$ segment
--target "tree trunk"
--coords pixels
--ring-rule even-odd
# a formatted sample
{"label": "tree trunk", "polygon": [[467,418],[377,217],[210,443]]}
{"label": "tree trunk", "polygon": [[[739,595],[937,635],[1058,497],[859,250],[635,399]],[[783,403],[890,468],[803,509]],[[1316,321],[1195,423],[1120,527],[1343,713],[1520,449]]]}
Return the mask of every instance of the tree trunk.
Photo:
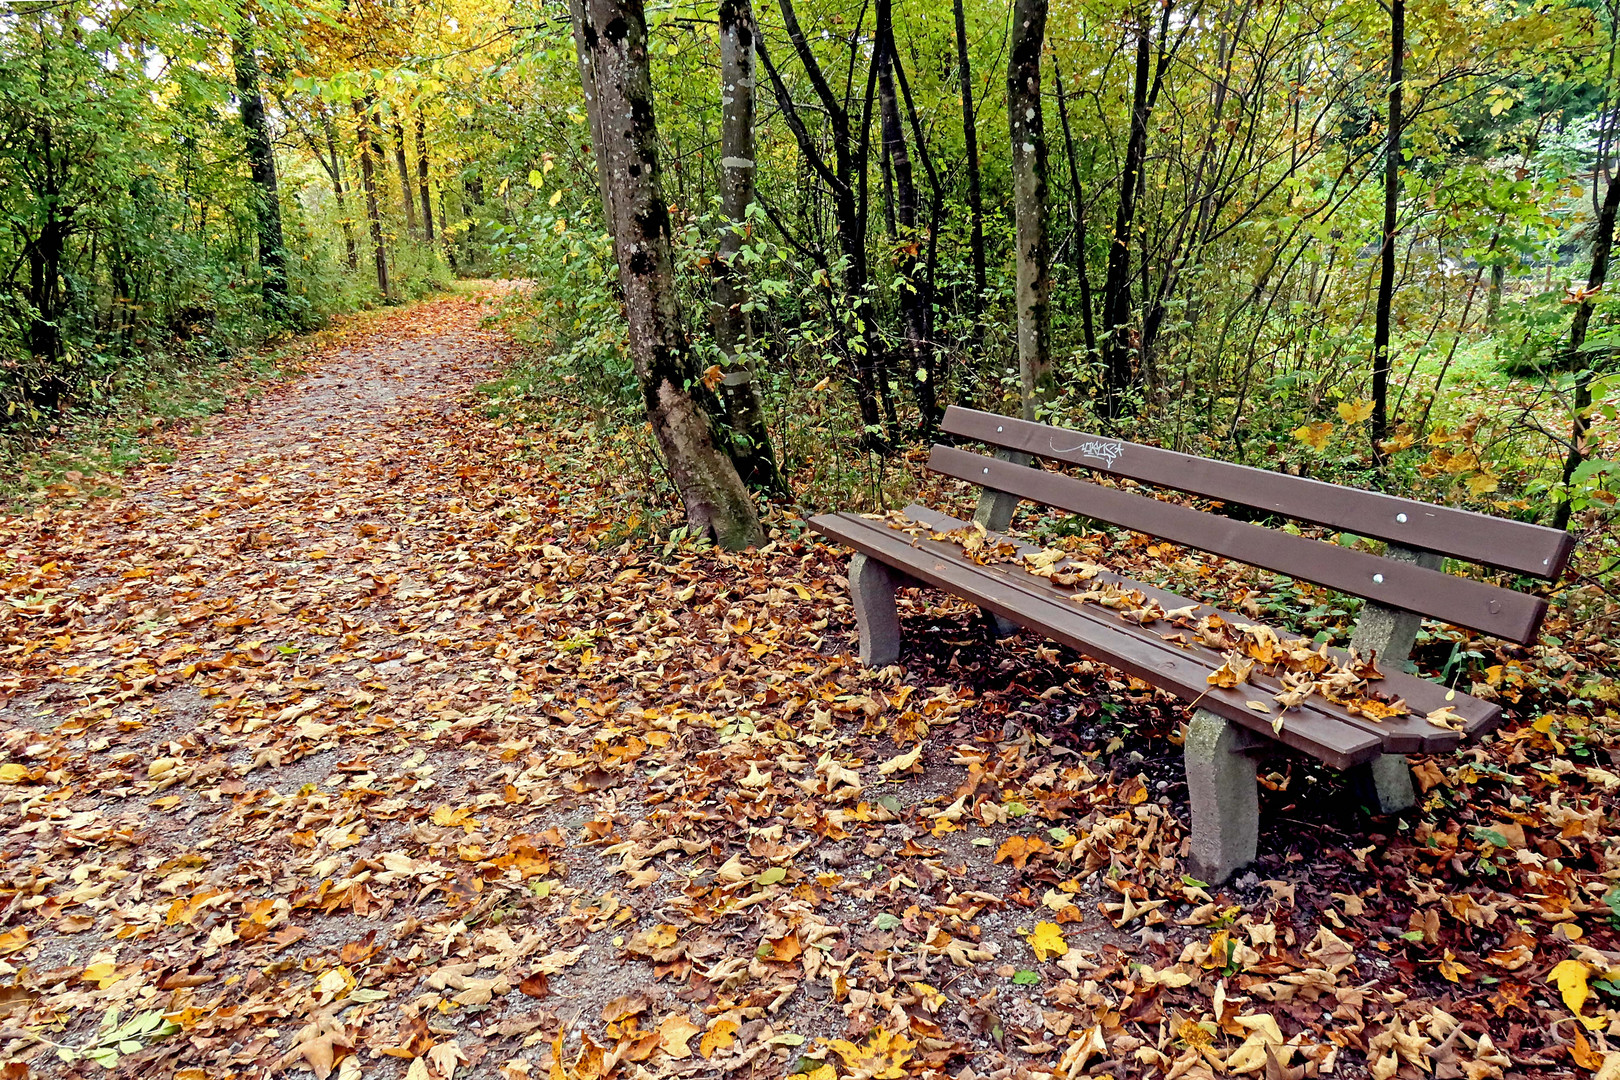
{"label": "tree trunk", "polygon": [[67,385],[59,374],[57,365],[62,355],[60,320],[65,310],[62,290],[61,267],[69,230],[67,224],[59,215],[53,202],[47,209],[47,219],[34,241],[28,248],[30,273],[28,298],[30,307],[29,349],[35,359],[44,362],[48,373],[34,395],[46,405],[55,405]]}
{"label": "tree trunk", "polygon": [[417,153],[417,168],[418,188],[421,205],[425,240],[431,247],[436,241],[434,221],[430,196],[429,165],[429,156],[425,117],[419,105],[415,120],[415,130]]}
{"label": "tree trunk", "polygon": [[720,388],[732,435],[727,449],[743,480],[751,486],[786,494],[788,489],[776,465],[758,384],[747,351],[752,348],[752,320],[743,307],[747,297],[742,274],[735,262],[747,227],[746,213],[755,196],[755,23],[750,0],[721,0],[718,10],[721,90],[721,197],[724,220],[712,269],[711,321],[717,344],[729,363]]}
{"label": "tree trunk", "polygon": [[[823,152],[821,139],[811,134],[761,38],[756,40],[757,56],[771,80],[780,113],[794,135],[802,157],[832,194],[835,237],[842,262],[846,320],[843,337],[850,355],[863,426],[862,445],[872,452],[888,453],[892,448],[884,437],[884,417],[879,414],[880,400],[892,430],[895,418],[886,380],[879,381],[880,334],[867,293],[869,266],[866,244],[869,209],[867,181],[870,124],[878,65],[869,63],[859,127],[853,127],[846,103],[832,89],[798,21],[792,0],[778,0],[786,29],[825,114],[833,157],[830,165]],[[852,66],[857,43],[850,40]]]}
{"label": "tree trunk", "polygon": [[1104,336],[1103,354],[1106,383],[1104,414],[1111,419],[1117,419],[1122,413],[1124,396],[1132,381],[1132,346],[1130,328],[1130,248],[1135,216],[1138,179],[1145,156],[1151,52],[1151,21],[1146,10],[1137,14],[1136,37],[1136,58],[1131,121],[1104,287]]}
{"label": "tree trunk", "polygon": [[942,416],[927,329],[929,297],[920,257],[922,238],[919,232],[919,197],[914,170],[902,123],[896,80],[898,62],[893,36],[891,0],[877,0],[875,45],[878,68],[880,119],[883,150],[894,180],[898,275],[903,282],[899,299],[902,327],[906,342],[906,380],[912,385],[919,410],[922,431],[926,434],[936,431]]}
{"label": "tree trunk", "polygon": [[1387,436],[1390,424],[1387,407],[1389,374],[1391,369],[1390,345],[1392,309],[1396,269],[1396,242],[1402,159],[1401,148],[1404,63],[1405,0],[1389,0],[1391,39],[1384,186],[1384,201],[1379,286],[1376,301],[1373,350],[1371,436],[1374,460],[1381,466],[1386,458],[1381,443]]}
{"label": "tree trunk", "polygon": [[385,208],[390,194],[387,189],[388,182],[386,173],[388,158],[383,141],[386,130],[380,107],[374,99],[369,99],[369,132],[371,151],[376,164],[376,188],[378,195],[380,209]]}
{"label": "tree trunk", "polygon": [[[918,317],[921,366],[931,387],[928,401],[933,420],[924,428],[930,433],[937,429],[949,387],[948,372],[936,339],[935,312],[936,286],[940,236],[945,218],[945,192],[939,172],[929,151],[927,139],[904,68],[899,62],[891,31],[889,38],[892,72],[904,103],[913,146],[928,182],[930,197],[928,206],[926,232],[927,246],[920,265],[915,263],[911,279],[915,309]],[[921,229],[921,201],[918,197],[919,229]],[[920,249],[922,239],[919,235],[914,242]]]}
{"label": "tree trunk", "polygon": [[347,210],[341,157],[339,153],[331,119],[323,114],[323,125],[328,155],[330,160],[336,204],[344,237],[347,269],[352,273],[358,270],[358,254],[353,222]]}
{"label": "tree trunk", "polygon": [[1565,496],[1557,505],[1553,520],[1554,528],[1567,528],[1572,510],[1572,502],[1568,488],[1576,471],[1587,458],[1592,398],[1591,384],[1594,376],[1594,357],[1582,353],[1595,303],[1591,295],[1604,286],[1612,250],[1617,213],[1620,208],[1620,178],[1611,177],[1607,184],[1595,228],[1591,268],[1584,293],[1573,318],[1567,365],[1576,372],[1572,405],[1573,415],[1570,444],[1561,475]]}
{"label": "tree trunk", "polygon": [[1497,262],[1491,266],[1487,297],[1486,316],[1486,326],[1493,331],[1498,325],[1500,313],[1502,292],[1505,280],[1505,263]]}
{"label": "tree trunk", "polygon": [[964,137],[966,156],[971,236],[970,243],[975,289],[973,300],[974,328],[973,340],[976,346],[982,341],[984,295],[987,287],[987,277],[981,192],[981,179],[971,72],[965,21],[964,0],[954,0],[954,10],[959,81],[961,85]]}
{"label": "tree trunk", "polygon": [[259,67],[254,49],[252,24],[245,23],[233,43],[232,57],[251,176],[254,187],[259,265],[262,277],[261,289],[269,318],[281,322],[287,314],[286,254],[283,239],[274,154],[259,84]]}
{"label": "tree trunk", "polygon": [[408,234],[415,237],[419,234],[415,200],[412,195],[412,184],[408,164],[405,130],[402,121],[396,121],[393,128],[395,158],[401,185],[401,199],[405,212]]}
{"label": "tree trunk", "polygon": [[1054,54],[1054,84],[1059,117],[1063,134],[1071,188],[1071,224],[1073,231],[1074,254],[1072,260],[1077,275],[1080,294],[1083,337],[1088,365],[1097,355],[1097,343],[1092,306],[1093,298],[1087,263],[1087,230],[1082,190],[1077,161],[1077,156],[1068,115],[1063,79]]}
{"label": "tree trunk", "polygon": [[584,18],[575,26],[576,39],[584,44],[596,82],[584,90],[598,101],[602,138],[597,160],[606,164],[613,213],[610,222],[628,323],[629,346],[651,426],[685,506],[692,534],[710,536],[723,548],[737,550],[763,541],[763,533],[749,493],[730,459],[717,446],[708,412],[699,398],[705,391],[682,328],[670,241],[670,223],[661,183],[644,10],[641,0],[575,0]]}
{"label": "tree trunk", "polygon": [[352,103],[357,127],[356,134],[360,157],[362,182],[379,291],[385,301],[390,299],[390,288],[372,150],[373,142],[368,127],[367,113],[370,103],[357,98]]}
{"label": "tree trunk", "polygon": [[1012,181],[1016,229],[1016,290],[1017,332],[1022,413],[1025,419],[1035,419],[1036,403],[1050,396],[1053,387],[1050,355],[1049,258],[1046,217],[1048,158],[1042,108],[1040,67],[1047,14],[1047,0],[1014,0],[1008,73],[1008,108],[1012,153]]}

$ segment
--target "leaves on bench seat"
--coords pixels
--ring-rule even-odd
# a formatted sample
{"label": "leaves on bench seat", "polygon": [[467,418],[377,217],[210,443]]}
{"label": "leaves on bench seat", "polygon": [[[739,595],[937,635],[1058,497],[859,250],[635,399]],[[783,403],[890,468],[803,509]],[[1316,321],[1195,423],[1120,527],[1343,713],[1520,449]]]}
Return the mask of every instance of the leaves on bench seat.
{"label": "leaves on bench seat", "polygon": [[1457,713],[1454,707],[1448,705],[1430,712],[1424,717],[1428,722],[1438,727],[1454,730],[1464,730],[1466,723],[1466,718]]}
{"label": "leaves on bench seat", "polygon": [[[1286,635],[1265,625],[1233,622],[1213,613],[1200,617],[1198,602],[1168,610],[1140,589],[1099,579],[1103,568],[1093,563],[1074,560],[1060,548],[1026,550],[1007,538],[992,534],[979,523],[941,532],[896,510],[882,515],[864,515],[912,536],[914,546],[922,539],[948,542],[962,549],[965,558],[979,565],[1009,564],[1062,586],[1088,585],[1069,594],[1071,601],[1110,608],[1122,619],[1144,627],[1165,621],[1185,631],[1160,635],[1169,645],[1190,651],[1196,644],[1223,654],[1224,661],[1207,676],[1211,687],[1232,688],[1251,681],[1257,670],[1279,681],[1283,688],[1270,696],[1285,713],[1317,695],[1355,715],[1377,722],[1411,714],[1404,700],[1379,696],[1369,684],[1383,678],[1373,656],[1361,657],[1353,648],[1342,661],[1322,643]],[[1454,717],[1460,730],[1461,717],[1428,715],[1436,726],[1451,727]]]}

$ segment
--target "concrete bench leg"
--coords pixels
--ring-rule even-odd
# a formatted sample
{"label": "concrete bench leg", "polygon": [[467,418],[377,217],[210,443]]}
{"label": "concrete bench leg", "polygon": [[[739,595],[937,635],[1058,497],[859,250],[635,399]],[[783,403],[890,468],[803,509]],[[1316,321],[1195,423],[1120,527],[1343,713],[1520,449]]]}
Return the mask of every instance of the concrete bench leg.
{"label": "concrete bench leg", "polygon": [[1385,754],[1353,770],[1350,775],[1353,787],[1362,802],[1383,814],[1400,813],[1415,806],[1417,799],[1410,766],[1404,755]]}
{"label": "concrete bench leg", "polygon": [[[1020,500],[1018,496],[990,488],[982,488],[973,519],[990,532],[1003,533],[1008,529]],[[987,609],[981,609],[990,620],[998,639],[1012,636],[1024,629],[1018,624],[1006,619]],[[1028,465],[1033,458],[1027,453],[1001,450],[996,453],[996,457],[1021,465]]]}
{"label": "concrete bench leg", "polygon": [[[1353,632],[1351,645],[1363,655],[1374,654],[1384,670],[1402,670],[1406,665],[1421,625],[1421,616],[1368,601]],[[1384,814],[1398,813],[1413,807],[1417,801],[1410,768],[1403,755],[1386,754],[1350,773],[1351,784],[1363,803]],[[1412,563],[1430,569],[1440,569],[1443,565],[1442,556],[1390,543],[1385,552],[1387,558]]]}
{"label": "concrete bench leg", "polygon": [[857,552],[849,562],[848,579],[859,632],[859,659],[866,667],[884,667],[898,660],[900,649],[900,630],[895,603],[895,590],[900,581],[888,565]]}
{"label": "concrete bench leg", "polygon": [[1023,629],[1021,625],[986,609],[981,609],[989,617],[994,629],[995,635],[998,640],[1016,635]]}
{"label": "concrete bench leg", "polygon": [[1259,741],[1251,732],[1207,710],[1195,710],[1183,748],[1191,804],[1192,830],[1190,869],[1193,876],[1211,884],[1219,883],[1256,858],[1259,820],[1257,770],[1247,752]]}

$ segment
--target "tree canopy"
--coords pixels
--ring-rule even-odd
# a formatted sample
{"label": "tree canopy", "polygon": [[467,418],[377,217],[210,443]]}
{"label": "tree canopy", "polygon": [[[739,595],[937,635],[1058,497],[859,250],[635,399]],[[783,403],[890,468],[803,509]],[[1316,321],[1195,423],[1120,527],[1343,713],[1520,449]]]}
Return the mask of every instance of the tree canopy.
{"label": "tree canopy", "polygon": [[[1613,469],[1587,429],[1611,409],[1613,316],[1591,262],[1614,156],[1614,5],[1280,0],[1219,6],[1200,0],[1058,0],[1022,6],[964,0],[780,0],[760,6],[671,2],[646,8],[651,89],[680,316],[721,439],[752,483],[785,494],[784,475],[814,459],[812,485],[850,486],[834,472],[925,438],[949,402],[1018,409],[1020,356],[1039,350],[1040,413],[1220,456],[1423,492],[1522,516],[1604,509]],[[171,356],[207,358],[348,307],[409,299],[466,272],[531,279],[524,317],[552,367],[610,417],[641,413],[603,204],[604,191],[569,7],[539,0],[278,0],[274,2],[18,0],[0,18],[0,387],[12,425],[48,423],[53,409],[99,400]],[[1018,199],[1044,214],[1039,341],[1020,331]],[[723,45],[739,17],[749,25],[751,111],[732,116]],[[1038,191],[1019,180],[1028,148],[1038,159]],[[746,190],[728,189],[728,167],[750,161]],[[738,123],[749,129],[746,158],[726,149]],[[1019,35],[1038,8],[1041,33]]]}

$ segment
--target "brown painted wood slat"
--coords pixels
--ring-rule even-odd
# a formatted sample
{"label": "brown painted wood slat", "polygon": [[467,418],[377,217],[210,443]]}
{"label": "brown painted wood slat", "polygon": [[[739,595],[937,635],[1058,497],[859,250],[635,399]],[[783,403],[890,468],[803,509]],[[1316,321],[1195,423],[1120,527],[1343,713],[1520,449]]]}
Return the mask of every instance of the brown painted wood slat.
{"label": "brown painted wood slat", "polygon": [[1534,640],[1548,605],[1544,599],[1305,537],[1242,522],[1086,481],[944,446],[935,446],[928,462],[932,470],[1052,506],[1366,598],[1524,644]]}
{"label": "brown painted wood slat", "polygon": [[1289,713],[1280,734],[1273,731],[1270,718],[1247,708],[1242,691],[1209,686],[1206,677],[1209,669],[1195,658],[1161,642],[1154,645],[1097,622],[1072,603],[1029,594],[964,559],[912,546],[904,534],[849,513],[817,516],[811,522],[823,535],[863,552],[924,583],[968,599],[1008,619],[1204,707],[1244,727],[1323,760],[1330,767],[1345,769],[1370,760],[1384,751],[1382,741],[1374,735],[1312,708]]}
{"label": "brown painted wood slat", "polygon": [[[1402,670],[1389,670],[1378,687],[1381,692],[1405,699],[1415,715],[1377,722],[1346,714],[1347,720],[1379,735],[1389,753],[1442,752],[1454,749],[1464,739],[1474,740],[1502,724],[1502,710],[1492,703],[1448,688]],[[1229,623],[1253,623],[1251,618],[1204,604],[1101,568],[1096,580],[1135,590],[1169,610],[1197,604],[1194,619],[1214,615]],[[905,515],[939,533],[970,527],[969,523],[915,503],[904,510]],[[1006,564],[985,568],[1015,581],[1025,579],[1025,588],[1066,598],[1070,590]],[[1444,730],[1427,722],[1421,714],[1449,706],[1465,721],[1463,732]],[[1201,657],[1213,671],[1223,658],[1199,645],[1185,651]],[[1037,546],[993,532],[990,537],[1014,544],[1022,554],[1038,552]],[[1115,619],[1121,629],[1162,639],[1155,629]],[[1279,681],[1261,673],[1256,684],[1273,693],[1281,688]],[[1343,650],[1328,650],[1342,663],[1349,658]]]}
{"label": "brown painted wood slat", "polygon": [[1567,532],[1545,527],[1162,449],[954,406],[947,411],[942,428],[951,434],[1148,483],[1261,510],[1476,563],[1554,580],[1562,575],[1575,541]]}

